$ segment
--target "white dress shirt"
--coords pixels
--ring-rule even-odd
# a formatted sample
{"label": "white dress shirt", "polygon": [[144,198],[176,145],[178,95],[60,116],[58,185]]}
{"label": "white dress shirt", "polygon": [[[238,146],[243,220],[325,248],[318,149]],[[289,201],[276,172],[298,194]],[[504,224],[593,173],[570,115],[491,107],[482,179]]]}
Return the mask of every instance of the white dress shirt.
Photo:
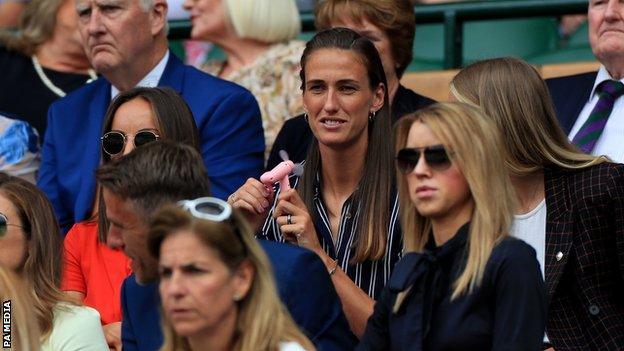
{"label": "white dress shirt", "polygon": [[[169,51],[167,51],[163,58],[159,62],[146,76],[139,81],[135,87],[156,87],[162,76],[166,67],[169,57]],[[111,85],[111,99],[113,99],[119,94],[119,90],[115,86]]]}
{"label": "white dress shirt", "polygon": [[[610,116],[600,137],[596,143],[592,155],[606,155],[615,162],[624,163],[624,147],[622,144],[624,137],[624,97],[620,97],[615,101],[613,109]],[[580,113],[568,136],[571,141],[588,119],[591,112],[598,101],[600,95],[596,93],[597,86],[605,80],[614,80],[603,65],[599,70],[592,90],[589,99]],[[624,83],[624,78],[619,81]]]}

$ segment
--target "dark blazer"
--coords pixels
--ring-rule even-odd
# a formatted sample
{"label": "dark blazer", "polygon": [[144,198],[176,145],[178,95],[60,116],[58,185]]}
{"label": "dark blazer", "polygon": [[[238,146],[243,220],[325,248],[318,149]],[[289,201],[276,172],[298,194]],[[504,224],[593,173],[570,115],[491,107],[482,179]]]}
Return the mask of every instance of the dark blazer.
{"label": "dark blazer", "polygon": [[549,313],[546,330],[555,350],[624,350],[624,164],[604,163],[586,169],[575,171],[566,171],[559,169],[545,169],[546,206],[547,210],[545,272],[549,303]]}
{"label": "dark blazer", "polygon": [[[316,254],[304,249],[290,245],[262,240],[258,240],[271,261],[278,290],[281,299],[295,321],[320,351],[337,351],[352,350],[358,341],[351,332],[343,312],[342,307],[325,267]],[[157,283],[142,285],[137,284],[133,275],[124,281],[121,292],[121,302],[123,314],[122,329],[123,351],[147,351],[158,350],[163,340],[159,312],[160,300]]]}
{"label": "dark blazer", "polygon": [[[250,177],[258,177],[263,169],[264,139],[260,112],[255,98],[245,89],[237,85],[211,76],[181,62],[174,54],[170,53],[169,59],[158,86],[169,86],[181,94],[193,113],[200,135],[202,156],[207,168],[213,195],[223,199],[239,187]],[[59,221],[65,232],[74,223],[90,217],[94,201],[96,184],[94,173],[100,162],[100,140],[105,112],[111,100],[111,84],[103,78],[101,78],[53,103],[48,111],[48,125],[42,151],[43,156],[37,184],[46,194],[52,203]]]}
{"label": "dark blazer", "polygon": [[[286,121],[279,132],[274,143],[267,162],[266,170],[270,170],[282,161],[278,151],[283,150],[287,151],[290,160],[296,163],[303,161],[307,155],[308,146],[313,138],[312,132],[308,124],[303,115],[299,115]],[[437,102],[400,85],[392,103],[392,119],[393,125],[400,117]]]}
{"label": "dark blazer", "polygon": [[580,113],[589,99],[597,74],[597,72],[590,72],[569,76],[554,78],[546,80],[547,85],[551,95],[555,108],[557,117],[565,133],[569,134]]}

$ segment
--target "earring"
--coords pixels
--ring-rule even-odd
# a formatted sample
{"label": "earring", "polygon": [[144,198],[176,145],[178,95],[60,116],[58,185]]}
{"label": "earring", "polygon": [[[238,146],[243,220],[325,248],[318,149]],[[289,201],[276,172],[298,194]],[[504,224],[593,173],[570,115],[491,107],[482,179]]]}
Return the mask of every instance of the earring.
{"label": "earring", "polygon": [[242,300],[242,295],[237,293],[237,295],[236,293],[233,297],[233,301],[238,302]]}
{"label": "earring", "polygon": [[375,117],[376,113],[376,111],[371,111],[369,114],[368,119],[370,124],[371,123],[372,123]]}
{"label": "earring", "polygon": [[304,112],[303,116],[306,123],[308,123],[308,117],[307,113]]}

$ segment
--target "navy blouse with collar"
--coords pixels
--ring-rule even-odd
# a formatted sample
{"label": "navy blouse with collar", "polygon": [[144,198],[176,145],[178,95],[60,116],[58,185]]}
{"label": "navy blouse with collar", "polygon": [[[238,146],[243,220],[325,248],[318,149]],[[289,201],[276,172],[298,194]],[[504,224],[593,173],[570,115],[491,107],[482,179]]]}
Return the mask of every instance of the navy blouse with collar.
{"label": "navy blouse with collar", "polygon": [[[446,350],[511,350],[524,351],[541,350],[546,318],[546,293],[535,251],[523,241],[509,237],[504,239],[494,248],[488,261],[481,285],[469,294],[463,294],[451,301],[454,282],[464,269],[467,255],[467,242],[469,227],[469,223],[461,227],[455,236],[440,247],[434,247],[432,238],[424,253],[407,253],[397,265],[368,322],[365,333],[357,350],[425,350],[429,351]],[[398,294],[411,286],[411,290],[396,314],[392,312]]]}
{"label": "navy blouse with collar", "polygon": [[[322,249],[333,259],[337,259],[341,268],[357,286],[375,300],[379,298],[384,287],[391,276],[394,267],[401,257],[403,248],[402,232],[399,217],[399,206],[397,193],[394,189],[391,199],[391,207],[388,211],[389,225],[386,241],[385,255],[379,260],[368,260],[358,263],[351,262],[354,251],[357,227],[361,215],[358,204],[353,202],[353,196],[346,200],[341,211],[339,230],[335,244],[331,232],[330,223],[321,194],[321,184],[318,174],[315,184],[315,209],[308,209],[315,212],[316,217],[315,226]],[[279,193],[279,186],[275,190],[274,201],[258,238],[275,241],[285,242],[279,226],[273,216]],[[290,176],[291,187],[296,188],[299,182],[299,176]]]}

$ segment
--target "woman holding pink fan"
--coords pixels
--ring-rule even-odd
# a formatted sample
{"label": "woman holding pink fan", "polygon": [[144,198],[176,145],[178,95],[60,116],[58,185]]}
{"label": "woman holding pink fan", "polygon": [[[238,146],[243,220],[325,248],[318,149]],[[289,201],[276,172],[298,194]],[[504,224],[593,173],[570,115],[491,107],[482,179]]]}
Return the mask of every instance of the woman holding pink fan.
{"label": "woman holding pink fan", "polygon": [[358,336],[362,334],[375,302],[401,255],[402,247],[402,235],[398,219],[398,203],[393,183],[394,173],[390,136],[390,115],[385,74],[377,51],[371,41],[346,28],[335,28],[320,32],[307,43],[301,61],[301,73],[304,109],[314,138],[303,166],[303,174],[291,176],[289,185],[294,188],[278,187],[274,191],[258,180],[250,179],[229,198],[230,204],[244,211],[255,226],[260,238],[277,241],[287,241],[314,251],[324,262],[342,302],[344,311],[353,332]]}

